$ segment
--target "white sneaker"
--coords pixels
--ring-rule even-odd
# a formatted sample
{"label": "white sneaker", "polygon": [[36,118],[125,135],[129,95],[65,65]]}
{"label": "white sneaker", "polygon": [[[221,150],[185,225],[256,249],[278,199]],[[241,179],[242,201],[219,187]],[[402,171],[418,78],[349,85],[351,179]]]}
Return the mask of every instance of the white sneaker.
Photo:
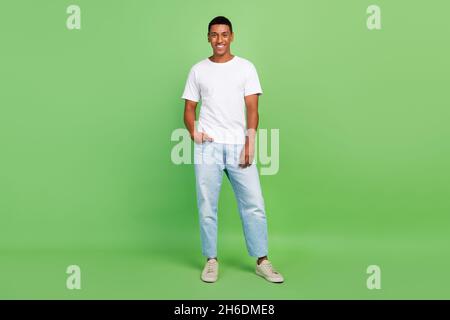
{"label": "white sneaker", "polygon": [[283,276],[278,272],[274,269],[270,261],[268,260],[264,260],[258,265],[257,263],[256,268],[256,274],[263,277],[267,280],[271,282],[278,283],[282,283],[284,280]]}
{"label": "white sneaker", "polygon": [[219,269],[218,261],[215,259],[211,259],[206,262],[206,263],[201,275],[201,279],[206,282],[213,282],[217,281],[218,275],[218,267]]}

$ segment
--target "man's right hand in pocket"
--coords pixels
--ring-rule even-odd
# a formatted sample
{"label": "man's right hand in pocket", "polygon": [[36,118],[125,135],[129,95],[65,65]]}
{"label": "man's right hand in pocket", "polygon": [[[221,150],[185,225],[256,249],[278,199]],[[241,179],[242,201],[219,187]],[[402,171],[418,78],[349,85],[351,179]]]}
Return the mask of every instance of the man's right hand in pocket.
{"label": "man's right hand in pocket", "polygon": [[196,131],[193,136],[191,134],[191,137],[195,143],[200,144],[205,143],[203,142],[208,141],[212,142],[213,140],[212,136],[211,138],[207,133],[202,132],[198,132]]}

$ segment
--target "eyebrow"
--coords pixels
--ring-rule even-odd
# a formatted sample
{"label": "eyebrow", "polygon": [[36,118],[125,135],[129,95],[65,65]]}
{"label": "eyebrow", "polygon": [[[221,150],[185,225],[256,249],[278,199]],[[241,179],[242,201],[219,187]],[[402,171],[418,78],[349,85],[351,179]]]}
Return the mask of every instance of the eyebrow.
{"label": "eyebrow", "polygon": [[[231,32],[227,31],[223,31],[225,32],[222,32],[222,34],[228,34]],[[218,34],[218,32],[210,32],[210,34]]]}

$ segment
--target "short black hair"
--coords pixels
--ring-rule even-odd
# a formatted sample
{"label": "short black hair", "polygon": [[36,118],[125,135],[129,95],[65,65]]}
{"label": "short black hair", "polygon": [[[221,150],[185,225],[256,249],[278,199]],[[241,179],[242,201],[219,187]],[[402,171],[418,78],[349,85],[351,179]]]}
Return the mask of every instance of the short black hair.
{"label": "short black hair", "polygon": [[227,25],[229,26],[231,34],[233,32],[232,25],[229,19],[223,16],[218,16],[214,18],[210,21],[210,22],[208,26],[208,32],[209,34],[212,25],[220,24]]}

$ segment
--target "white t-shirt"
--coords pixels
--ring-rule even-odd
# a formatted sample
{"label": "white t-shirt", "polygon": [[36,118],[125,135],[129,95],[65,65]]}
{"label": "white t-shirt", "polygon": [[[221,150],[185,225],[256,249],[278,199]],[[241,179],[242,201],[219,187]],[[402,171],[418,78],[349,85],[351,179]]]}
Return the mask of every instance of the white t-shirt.
{"label": "white t-shirt", "polygon": [[239,144],[245,143],[246,120],[245,105],[244,97],[253,94],[263,94],[256,69],[250,61],[235,55],[232,59],[224,63],[219,63],[213,62],[207,58],[199,62],[192,67],[187,80],[182,98],[197,102],[201,100],[201,106],[198,124],[197,131],[206,133],[218,143]]}

